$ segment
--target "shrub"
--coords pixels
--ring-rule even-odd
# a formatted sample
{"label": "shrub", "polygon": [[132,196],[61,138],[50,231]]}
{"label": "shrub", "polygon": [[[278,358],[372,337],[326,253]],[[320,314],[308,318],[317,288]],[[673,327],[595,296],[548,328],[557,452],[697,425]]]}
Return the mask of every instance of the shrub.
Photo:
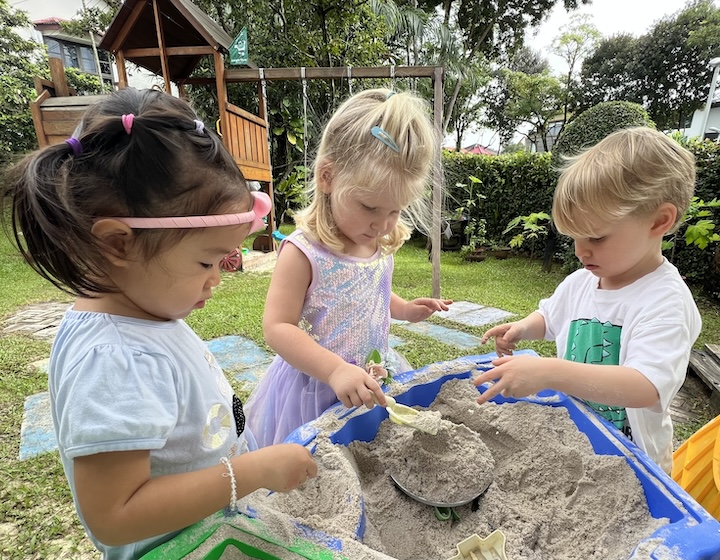
{"label": "shrub", "polygon": [[552,153],[551,168],[558,169],[562,164],[562,156],[574,155],[585,149],[594,145],[616,130],[638,126],[647,126],[655,129],[655,125],[644,108],[638,104],[624,101],[611,101],[609,102],[601,102],[580,114],[567,124],[554,147]]}

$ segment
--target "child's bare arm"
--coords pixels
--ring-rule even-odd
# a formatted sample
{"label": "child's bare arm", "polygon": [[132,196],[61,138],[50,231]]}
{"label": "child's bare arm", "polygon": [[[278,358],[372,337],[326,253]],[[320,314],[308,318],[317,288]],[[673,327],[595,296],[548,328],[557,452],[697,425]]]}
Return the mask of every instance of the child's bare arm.
{"label": "child's bare arm", "polygon": [[640,372],[632,368],[621,366],[587,364],[554,358],[541,358],[530,356],[507,356],[493,361],[494,368],[473,379],[476,386],[491,381],[496,381],[478,399],[479,404],[485,402],[497,394],[518,398],[528,396],[544,389],[552,389],[581,398],[613,406],[623,406],[633,408],[651,407],[658,402],[659,396],[655,386]]}
{"label": "child's bare arm", "polygon": [[[221,464],[197,471],[150,478],[150,454],[147,450],[103,453],[76,458],[74,462],[74,476],[80,510],[93,534],[104,544],[118,546],[186,527],[227,506],[230,500],[231,485],[226,466]],[[260,488],[278,491],[290,491],[317,474],[317,466],[308,450],[298,444],[279,444],[242,454],[231,459],[237,485],[237,498],[242,497]]]}
{"label": "child's bare arm", "polygon": [[505,355],[511,355],[513,350],[516,348],[516,343],[521,340],[535,340],[544,338],[546,326],[544,318],[539,312],[533,312],[522,320],[515,322],[507,323],[493,327],[484,333],[481,340],[481,344],[485,344],[489,338],[495,338],[495,343],[496,353],[501,357]]}
{"label": "child's bare arm", "polygon": [[417,322],[425,320],[437,311],[447,311],[453,300],[432,298],[419,298],[408,301],[393,293],[392,294],[390,307],[391,317],[394,319],[412,322]]}
{"label": "child's bare arm", "polygon": [[329,385],[343,404],[348,407],[364,405],[371,409],[376,399],[382,406],[386,404],[384,395],[380,386],[363,368],[346,362],[339,356],[319,344],[306,332],[298,327],[307,290],[312,280],[312,272],[310,264],[305,255],[294,245],[287,243],[280,254],[273,274],[267,296],[263,321],[265,340],[282,358],[295,368]]}

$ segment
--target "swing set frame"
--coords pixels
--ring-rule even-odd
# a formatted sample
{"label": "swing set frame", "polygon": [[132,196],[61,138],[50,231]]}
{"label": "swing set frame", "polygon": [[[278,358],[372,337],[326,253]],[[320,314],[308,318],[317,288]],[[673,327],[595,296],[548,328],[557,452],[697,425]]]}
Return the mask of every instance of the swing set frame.
{"label": "swing set frame", "polygon": [[[382,67],[299,67],[277,68],[230,68],[224,70],[224,83],[250,83],[254,82],[258,84],[260,116],[268,123],[266,84],[270,81],[302,81],[305,86],[306,80],[320,80],[347,79],[349,83],[351,79],[384,78],[427,78],[432,80],[433,88],[433,122],[436,138],[433,172],[432,199],[432,221],[430,234],[432,271],[432,297],[440,298],[440,270],[441,230],[444,176],[442,170],[441,154],[443,111],[444,66],[384,66]],[[190,78],[184,80],[184,84],[200,85],[212,83],[211,78]]]}

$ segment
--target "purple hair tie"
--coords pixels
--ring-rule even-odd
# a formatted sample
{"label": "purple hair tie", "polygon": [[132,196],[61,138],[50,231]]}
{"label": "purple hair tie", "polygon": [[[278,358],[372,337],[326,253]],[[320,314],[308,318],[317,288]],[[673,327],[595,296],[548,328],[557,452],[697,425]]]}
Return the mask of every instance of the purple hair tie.
{"label": "purple hair tie", "polygon": [[69,138],[64,141],[69,145],[74,156],[80,156],[83,152],[83,148],[80,140],[74,137]]}

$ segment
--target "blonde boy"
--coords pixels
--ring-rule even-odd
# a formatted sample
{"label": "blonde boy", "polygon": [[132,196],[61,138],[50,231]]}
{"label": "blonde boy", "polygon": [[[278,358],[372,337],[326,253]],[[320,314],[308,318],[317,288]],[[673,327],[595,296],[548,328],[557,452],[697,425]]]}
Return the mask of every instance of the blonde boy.
{"label": "blonde boy", "polygon": [[[559,231],[572,237],[583,268],[568,276],[548,299],[541,300],[538,310],[521,320],[491,328],[483,335],[483,342],[494,337],[497,355],[494,369],[476,378],[475,385],[498,379],[477,401],[483,403],[498,393],[519,398],[549,387],[582,399],[619,428],[667,472],[672,468],[672,422],[668,406],[684,382],[691,349],[701,330],[701,318],[691,294],[676,268],[661,255],[662,237],[677,229],[693,195],[695,179],[694,155],[660,132],[644,127],[618,130],[585,152],[569,160],[561,175],[554,195],[553,218]],[[511,355],[518,341],[543,338],[557,341],[557,358],[539,358]]]}

